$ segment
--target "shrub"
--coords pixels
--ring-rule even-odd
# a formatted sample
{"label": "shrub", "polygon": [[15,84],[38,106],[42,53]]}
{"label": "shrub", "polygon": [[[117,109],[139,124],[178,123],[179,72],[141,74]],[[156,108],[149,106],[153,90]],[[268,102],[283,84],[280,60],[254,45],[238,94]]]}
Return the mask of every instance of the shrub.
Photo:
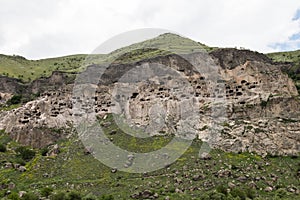
{"label": "shrub", "polygon": [[82,199],[80,194],[76,192],[73,191],[68,194],[66,199],[69,200],[81,200]]}
{"label": "shrub", "polygon": [[206,194],[202,194],[199,198],[199,200],[210,200],[210,199],[209,195],[205,193]]}
{"label": "shrub", "polygon": [[224,194],[220,193],[215,193],[210,196],[210,200],[225,200],[226,198],[226,196]]}
{"label": "shrub", "polygon": [[35,151],[32,150],[26,147],[25,147],[21,146],[23,147],[18,147],[16,150],[16,152],[18,155],[19,156],[24,160],[27,161],[31,160],[35,155]]}
{"label": "shrub", "polygon": [[24,194],[24,197],[23,195],[22,200],[24,199],[25,200],[39,200],[39,197],[33,193],[31,192]]}
{"label": "shrub", "polygon": [[234,188],[230,193],[233,197],[238,197],[242,200],[245,200],[246,199],[246,195],[244,191],[243,190],[238,188]]}
{"label": "shrub", "polygon": [[41,191],[41,195],[42,197],[46,197],[50,196],[53,191],[53,189],[51,188],[45,187],[47,188],[43,188]]}
{"label": "shrub", "polygon": [[100,200],[114,200],[114,197],[111,195],[102,195],[100,198]]}
{"label": "shrub", "polygon": [[8,195],[8,199],[15,200],[19,200],[20,199],[18,194],[16,192],[12,192],[12,193]]}
{"label": "shrub", "polygon": [[251,199],[253,199],[257,196],[256,191],[250,188],[246,188],[245,191],[246,196]]}
{"label": "shrub", "polygon": [[210,191],[205,193],[198,198],[201,200],[226,200],[227,198],[225,194],[219,193],[216,191]]}
{"label": "shrub", "polygon": [[170,193],[175,193],[175,187],[171,187],[169,190]]}
{"label": "shrub", "polygon": [[262,108],[265,108],[267,106],[268,102],[268,101],[261,100],[261,104],[260,104]]}
{"label": "shrub", "polygon": [[22,97],[22,95],[19,95],[17,94],[15,95],[10,99],[7,101],[7,104],[12,105],[13,104],[17,104],[21,103]]}
{"label": "shrub", "polygon": [[218,185],[216,189],[217,191],[217,192],[227,195],[228,191],[227,193],[227,187],[226,187],[223,185],[219,185],[219,187]]}
{"label": "shrub", "polygon": [[3,145],[7,145],[12,139],[7,135],[6,136],[4,131],[0,131],[0,135],[1,135],[0,139],[0,143],[5,144]]}
{"label": "shrub", "polygon": [[44,147],[46,148],[42,148],[40,151],[40,152],[42,156],[46,156],[48,152],[48,148]]}
{"label": "shrub", "polygon": [[26,164],[26,162],[20,157],[15,157],[12,162],[19,164],[23,166],[27,165]]}
{"label": "shrub", "polygon": [[276,193],[276,197],[283,198],[289,195],[288,194],[288,193],[285,188],[281,188],[277,190]]}
{"label": "shrub", "polygon": [[60,192],[56,194],[53,194],[50,199],[53,200],[66,200],[66,196],[64,192]]}
{"label": "shrub", "polygon": [[84,200],[95,200],[98,198],[96,196],[90,193],[86,195],[83,199]]}
{"label": "shrub", "polygon": [[7,150],[5,145],[1,143],[0,144],[0,152],[6,152],[6,150]]}

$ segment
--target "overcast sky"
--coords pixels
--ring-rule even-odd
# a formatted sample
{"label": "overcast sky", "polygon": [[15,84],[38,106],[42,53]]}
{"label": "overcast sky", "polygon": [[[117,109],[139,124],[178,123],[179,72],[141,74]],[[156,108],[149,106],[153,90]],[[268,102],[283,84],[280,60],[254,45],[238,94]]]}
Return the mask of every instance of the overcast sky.
{"label": "overcast sky", "polygon": [[34,59],[82,53],[90,53],[99,45],[112,37],[125,31],[142,28],[159,28],[171,30],[197,41],[204,43],[210,46],[227,47],[242,47],[263,52],[268,52],[300,49],[300,0],[148,0],[25,0],[0,0],[0,54],[18,54],[30,59]]}

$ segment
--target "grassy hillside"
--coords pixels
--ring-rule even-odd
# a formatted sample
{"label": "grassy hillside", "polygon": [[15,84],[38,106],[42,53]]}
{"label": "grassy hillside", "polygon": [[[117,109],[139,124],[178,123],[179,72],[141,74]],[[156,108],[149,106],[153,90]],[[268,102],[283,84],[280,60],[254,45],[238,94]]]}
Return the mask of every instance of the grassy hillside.
{"label": "grassy hillside", "polygon": [[62,57],[37,60],[27,60],[26,58],[19,56],[14,56],[0,55],[0,74],[21,79],[25,82],[29,82],[43,76],[49,76],[54,70],[67,71],[67,72],[82,71],[88,64],[99,64],[107,62],[112,62],[116,60],[119,62],[132,62],[161,55],[171,54],[175,52],[169,52],[170,49],[175,51],[177,53],[192,53],[204,49],[210,52],[213,48],[207,46],[200,43],[197,43],[189,39],[173,34],[168,33],[158,36],[158,37],[118,49],[108,54],[86,55],[83,54],[79,55],[73,55]]}
{"label": "grassy hillside", "polygon": [[[69,72],[83,71],[88,64],[100,64],[110,62],[120,62],[124,63],[133,62],[144,59],[154,57],[160,55],[164,55],[176,52],[176,53],[185,54],[204,50],[210,52],[217,48],[213,47],[209,47],[203,44],[175,34],[166,33],[154,38],[118,49],[108,54],[87,55],[85,54],[73,55],[55,58],[51,58],[38,60],[27,60],[26,58],[19,56],[9,56],[0,54],[0,74],[11,77],[19,78],[25,82],[29,82],[43,76],[49,76],[53,71],[57,70]],[[285,70],[296,82],[300,89],[300,50],[296,51],[272,53],[266,54],[276,62],[290,62],[294,63],[293,66]]]}
{"label": "grassy hillside", "polygon": [[201,43],[196,42],[188,38],[183,37],[178,35],[169,33],[165,33],[155,38],[151,39],[125,47],[116,50],[112,52],[108,55],[108,59],[115,59],[127,52],[130,52],[134,50],[143,49],[157,49],[155,53],[152,52],[150,55],[149,52],[139,52],[140,54],[140,58],[142,59],[152,57],[158,55],[163,55],[165,51],[172,53],[185,54],[202,51],[204,50],[208,51],[212,51],[214,49],[213,47],[209,47]]}
{"label": "grassy hillside", "polygon": [[[113,199],[118,200],[127,199],[159,199],[163,200],[167,197],[177,200],[208,199],[271,199],[297,199],[296,192],[299,188],[300,157],[269,157],[263,158],[253,153],[228,153],[218,150],[210,151],[211,159],[204,160],[199,158],[199,151],[202,144],[200,140],[195,140],[190,148],[173,164],[155,172],[140,174],[134,174],[117,171],[113,171],[94,158],[91,154],[87,154],[82,144],[75,137],[68,140],[62,140],[58,142],[60,152],[55,156],[45,156],[46,149],[34,150],[35,154],[31,159],[25,160],[17,153],[19,145],[9,139],[3,132],[0,136],[0,143],[6,146],[6,151],[0,153],[0,162],[4,167],[0,168],[0,186],[4,186],[0,193],[0,198],[12,198],[6,193],[9,189],[13,195],[23,191],[40,196],[44,195],[45,190],[49,190],[51,199],[73,199],[69,196],[83,197],[87,195],[96,196],[101,199]],[[113,121],[110,115],[102,124],[112,123],[111,125],[103,128],[108,137],[112,139],[116,145],[134,152],[145,152],[154,150],[163,146],[169,141],[171,136],[158,136],[146,142],[142,138],[140,141],[122,132]],[[7,163],[24,165],[28,170],[21,172],[11,167],[7,167]],[[69,197],[62,197],[58,195],[65,195]]]}
{"label": "grassy hillside", "polygon": [[23,57],[19,56],[14,56],[0,55],[0,73],[6,76],[13,77],[21,79],[26,82],[31,81],[40,77],[45,76],[49,76],[55,70],[73,70],[79,68],[82,61],[85,59],[85,55],[75,55],[56,58],[43,59],[39,60],[28,60]]}

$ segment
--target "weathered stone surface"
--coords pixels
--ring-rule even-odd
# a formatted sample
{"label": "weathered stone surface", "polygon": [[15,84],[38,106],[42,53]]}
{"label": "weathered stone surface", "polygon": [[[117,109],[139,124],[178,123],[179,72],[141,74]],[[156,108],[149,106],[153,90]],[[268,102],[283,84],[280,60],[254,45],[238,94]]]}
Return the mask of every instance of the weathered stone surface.
{"label": "weathered stone surface", "polygon": [[[90,96],[72,97],[73,84],[68,84],[62,74],[54,73],[50,78],[32,83],[30,92],[42,92],[39,98],[11,111],[0,113],[0,129],[4,129],[10,134],[12,138],[23,144],[38,147],[42,147],[50,145],[61,137],[66,137],[68,133],[64,130],[72,130],[74,121],[87,113],[102,118],[106,117],[108,113],[122,114],[130,126],[137,126],[150,135],[174,133],[186,138],[198,138],[207,142],[212,147],[220,148],[226,151],[239,152],[248,151],[263,154],[296,155],[300,150],[300,102],[296,88],[291,79],[280,70],[280,66],[273,63],[263,55],[254,52],[229,49],[222,49],[211,53],[211,58],[215,63],[218,80],[209,80],[210,74],[209,68],[199,72],[193,69],[193,65],[174,55],[150,59],[133,64],[113,65],[106,71],[102,83],[92,86],[97,91]],[[154,62],[167,66],[176,71],[179,76],[170,77],[170,71],[159,69],[160,75],[155,74],[147,81],[134,70],[135,80],[127,81],[121,78],[123,74],[137,67],[150,73],[150,67]],[[202,59],[203,54],[194,54],[189,57],[200,67],[206,63],[194,61]],[[8,85],[2,84],[2,93],[19,86],[13,84]],[[78,112],[73,106],[76,101],[80,103],[82,112]],[[44,83],[48,81],[52,84],[48,87]],[[43,85],[43,90],[36,89]],[[92,108],[89,103],[94,101]],[[89,70],[96,70],[92,66]],[[129,166],[131,162],[123,164]],[[107,127],[111,124],[103,124]],[[113,130],[112,134],[117,134]]]}

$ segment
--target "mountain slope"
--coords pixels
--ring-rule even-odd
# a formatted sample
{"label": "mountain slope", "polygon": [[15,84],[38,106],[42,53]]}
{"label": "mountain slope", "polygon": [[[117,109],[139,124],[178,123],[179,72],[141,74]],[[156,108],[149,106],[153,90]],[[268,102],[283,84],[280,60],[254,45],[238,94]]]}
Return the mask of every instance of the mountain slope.
{"label": "mountain slope", "polygon": [[[97,63],[98,64],[108,62],[112,62],[120,57],[127,52],[132,52],[132,54],[138,54],[138,56],[134,58],[134,57],[126,58],[126,62],[132,62],[148,58],[154,57],[158,55],[164,55],[171,49],[178,53],[189,53],[203,49],[210,51],[214,49],[204,45],[193,41],[189,39],[174,34],[166,33],[152,39],[121,48],[105,55],[98,54],[96,55],[73,55],[55,58],[51,58],[38,60],[27,60],[26,58],[19,56],[12,56],[0,55],[0,74],[10,77],[18,78],[26,82],[29,82],[41,77],[50,76],[52,72],[56,70],[70,72],[82,71],[88,65]],[[169,52],[166,54],[173,53],[174,52]],[[133,53],[138,50],[139,52]],[[125,60],[123,57],[123,63]]]}
{"label": "mountain slope", "polygon": [[[294,82],[280,70],[286,67],[294,67],[293,63],[284,63],[274,62],[262,54],[246,50],[228,49],[212,49],[204,46],[210,54],[192,51],[194,49],[202,49],[203,45],[172,34],[165,34],[151,40],[125,47],[105,55],[90,55],[86,61],[84,55],[79,55],[35,61],[29,61],[21,57],[2,56],[3,68],[11,67],[14,76],[23,74],[22,66],[30,67],[36,63],[33,74],[27,73],[25,80],[32,78],[31,83],[24,84],[19,80],[0,76],[0,88],[1,102],[5,109],[0,110],[0,147],[0,199],[20,199],[18,194],[23,195],[22,199],[94,199],[110,200],[147,199],[175,200],[216,199],[230,200],[235,199],[297,199],[299,195],[300,159],[299,155],[300,149],[300,101]],[[73,121],[88,116],[88,112],[94,114],[107,139],[93,137],[89,139],[105,144],[110,141],[120,148],[128,150],[123,163],[122,156],[108,153],[110,159],[119,159],[113,168],[109,168],[94,157],[101,149],[98,145],[84,143],[90,131],[78,134]],[[191,146],[173,164],[166,164],[168,153],[155,157],[150,163],[143,160],[143,164],[164,163],[164,167],[154,172],[132,173],[120,171],[125,168],[132,170],[132,166],[136,165],[140,153],[150,152],[163,148],[174,138],[190,136],[194,136]],[[113,62],[104,73],[104,80],[91,86],[97,90],[90,95],[89,90],[81,90],[74,85],[74,79],[78,71],[86,70],[83,75],[96,73],[104,62]],[[168,49],[169,45],[188,55],[184,57],[172,54]],[[45,68],[49,69],[50,77],[37,79]],[[149,138],[132,137],[147,130]],[[57,64],[64,72],[52,71]],[[28,103],[22,100],[24,94],[29,95]],[[277,54],[272,56],[280,61],[283,55]],[[119,109],[119,105],[129,105],[124,109]],[[204,58],[209,56],[209,66]],[[74,95],[74,91],[79,91],[79,96]],[[174,152],[181,148],[175,145]],[[144,76],[152,73],[150,79]],[[92,98],[94,105],[88,104]],[[128,123],[122,118],[131,119]],[[176,72],[171,74],[168,68]],[[83,103],[77,108],[76,103]],[[181,81],[187,85],[180,86]],[[186,59],[190,59],[193,64],[189,63]]]}

